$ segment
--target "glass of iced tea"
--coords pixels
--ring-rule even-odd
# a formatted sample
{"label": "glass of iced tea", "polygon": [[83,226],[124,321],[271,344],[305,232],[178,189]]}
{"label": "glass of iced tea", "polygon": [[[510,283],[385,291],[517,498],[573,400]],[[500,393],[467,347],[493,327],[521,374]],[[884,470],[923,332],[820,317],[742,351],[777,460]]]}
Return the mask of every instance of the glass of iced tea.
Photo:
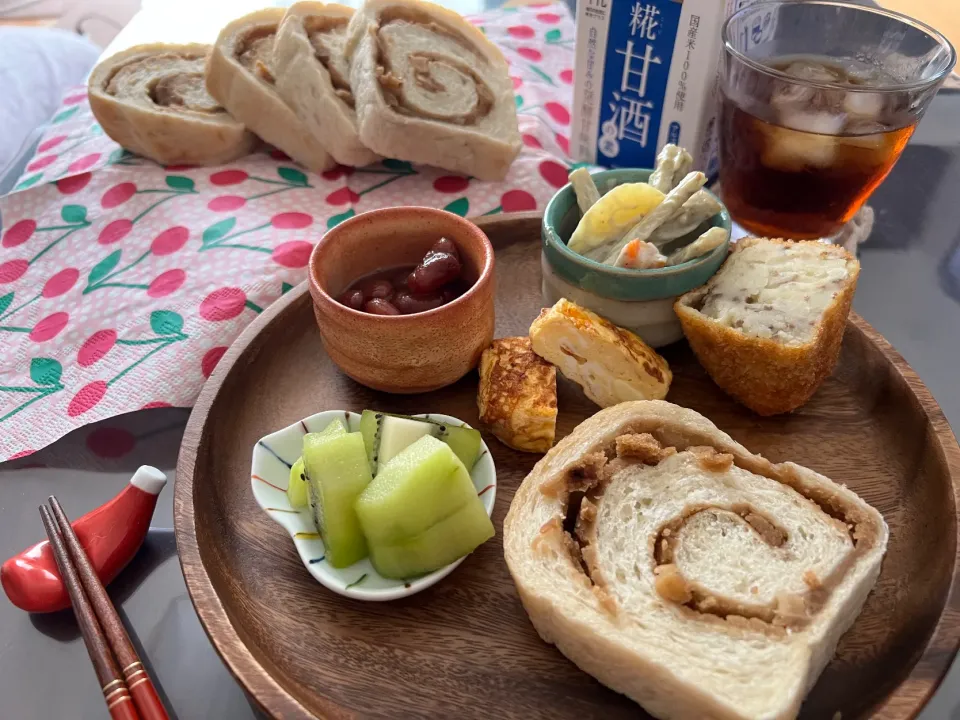
{"label": "glass of iced tea", "polygon": [[741,9],[729,18],[723,28],[724,51],[721,71],[719,128],[721,195],[734,219],[753,234],[804,239],[827,238],[836,234],[854,215],[891,170],[936,91],[955,63],[956,51],[942,34],[899,13],[841,2],[810,0],[803,2],[763,2]]}

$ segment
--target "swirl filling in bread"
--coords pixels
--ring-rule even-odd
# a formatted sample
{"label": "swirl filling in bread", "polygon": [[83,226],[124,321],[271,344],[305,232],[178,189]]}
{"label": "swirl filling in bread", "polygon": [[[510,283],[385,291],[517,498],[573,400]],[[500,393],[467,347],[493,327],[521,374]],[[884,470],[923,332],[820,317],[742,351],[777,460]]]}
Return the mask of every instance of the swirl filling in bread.
{"label": "swirl filling in bread", "polygon": [[276,33],[274,27],[258,27],[248,33],[238,45],[236,59],[242,66],[270,85],[274,83],[274,78],[271,69],[273,47]]}
{"label": "swirl filling in bread", "polygon": [[231,161],[251,151],[257,139],[217,101],[205,86],[205,66],[212,47],[200,44],[175,45],[158,43],[131,47],[101,62],[92,70],[88,83],[90,108],[106,134],[127,149],[162,164],[215,165]]}
{"label": "swirl filling in bread", "polygon": [[351,108],[355,108],[355,100],[349,84],[349,66],[345,54],[347,35],[348,17],[332,17],[310,16],[304,19],[304,27],[308,35],[309,41],[314,50],[316,59],[327,69],[336,95]]}
{"label": "swirl filling in bread", "polygon": [[276,90],[302,123],[304,131],[321,144],[334,160],[344,165],[357,166],[367,165],[380,159],[377,154],[365,146],[358,135],[355,96],[350,84],[350,62],[347,55],[348,26],[355,12],[347,6],[303,0],[289,7],[278,29],[271,59],[271,68],[276,80]]}
{"label": "swirl filling in bread", "polygon": [[[569,551],[572,563],[606,596],[603,605],[630,613],[630,595],[644,585],[651,585],[663,600],[693,617],[712,622],[720,620],[774,633],[806,624],[822,605],[856,557],[875,544],[878,532],[856,508],[817,493],[810,497],[796,491],[783,471],[760,459],[738,465],[733,456],[710,446],[687,444],[674,437],[664,445],[656,428],[644,427],[618,435],[610,447],[596,449],[540,490],[546,496],[567,496],[565,520],[547,524],[533,543],[540,546],[544,533],[565,533],[560,542]],[[625,544],[624,536],[637,540]]]}
{"label": "swirl filling in bread", "polygon": [[485,69],[489,63],[462,35],[412,8],[394,7],[382,13],[376,33],[378,52],[377,76],[386,101],[397,112],[463,125],[472,125],[489,114],[494,104],[494,94],[475,68]]}
{"label": "swirl filling in bread", "polygon": [[[336,163],[319,137],[305,124],[281,93],[280,87],[284,69],[277,56],[280,26],[285,14],[281,8],[266,8],[234,20],[221,29],[206,67],[205,81],[208,90],[229,112],[263,139],[314,172],[322,172]],[[301,70],[293,75],[303,75]]]}
{"label": "swirl filling in bread", "polygon": [[522,145],[508,66],[500,50],[475,27],[453,11],[419,0],[365,0],[353,15],[348,26],[345,53],[349,61],[349,82],[355,99],[356,123],[360,140],[368,148],[382,156],[431,165],[472,176],[481,180],[503,180]]}
{"label": "swirl filling in bread", "polygon": [[652,716],[663,718],[792,718],[798,713],[802,701],[835,651],[838,640],[856,618],[879,573],[889,531],[881,515],[850,490],[792,462],[772,463],[744,448],[698,413],[661,401],[635,401],[609,407],[585,421],[547,453],[519,487],[504,523],[504,555],[523,604],[540,636],[601,682],[639,702]]}
{"label": "swirl filling in bread", "polygon": [[139,58],[115,67],[105,86],[106,92],[113,97],[140,104],[152,104],[164,107],[179,108],[200,113],[224,113],[225,111],[206,91],[203,77],[206,55],[187,56],[174,53],[160,53]]}

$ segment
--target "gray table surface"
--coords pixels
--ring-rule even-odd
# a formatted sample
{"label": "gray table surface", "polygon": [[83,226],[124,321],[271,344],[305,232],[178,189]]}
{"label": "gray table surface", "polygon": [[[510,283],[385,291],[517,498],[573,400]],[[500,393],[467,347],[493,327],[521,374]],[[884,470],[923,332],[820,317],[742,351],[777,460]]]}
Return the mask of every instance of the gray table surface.
{"label": "gray table surface", "polygon": [[[862,268],[854,309],[886,336],[923,378],[954,427],[960,427],[960,385],[956,377],[960,352],[960,92],[940,92],[894,171],[870,201],[876,212],[876,226],[870,239],[860,249]],[[174,717],[243,719],[259,717],[208,642],[185,590],[172,533],[172,482],[162,493],[146,545],[110,589]],[[188,410],[165,409],[135,413],[80,429],[36,455],[0,466],[0,558],[5,558],[41,538],[37,507],[53,492],[75,518],[114,496],[141,462],[172,471]],[[20,720],[105,718],[104,703],[70,611],[49,616],[28,616],[0,598],[0,603],[0,717]],[[921,719],[960,718],[960,671],[956,663]]]}

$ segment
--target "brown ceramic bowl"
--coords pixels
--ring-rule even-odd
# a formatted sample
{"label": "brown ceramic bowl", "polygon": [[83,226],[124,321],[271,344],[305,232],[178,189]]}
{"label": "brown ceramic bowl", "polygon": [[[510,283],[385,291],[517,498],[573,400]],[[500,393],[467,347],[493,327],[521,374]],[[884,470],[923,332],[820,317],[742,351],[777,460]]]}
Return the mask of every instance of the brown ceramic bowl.
{"label": "brown ceramic bowl", "polygon": [[[326,352],[345,374],[369,388],[392,393],[417,393],[431,391],[454,383],[475,367],[483,350],[491,343],[494,331],[494,251],[486,235],[476,225],[452,213],[430,208],[398,207],[370,211],[347,220],[326,233],[313,250],[309,265],[309,281],[315,316]],[[443,236],[456,243],[463,265],[463,278],[472,284],[467,292],[448,304],[424,313],[384,317],[354,310],[335,300],[357,279],[383,269],[416,265],[433,243]]]}

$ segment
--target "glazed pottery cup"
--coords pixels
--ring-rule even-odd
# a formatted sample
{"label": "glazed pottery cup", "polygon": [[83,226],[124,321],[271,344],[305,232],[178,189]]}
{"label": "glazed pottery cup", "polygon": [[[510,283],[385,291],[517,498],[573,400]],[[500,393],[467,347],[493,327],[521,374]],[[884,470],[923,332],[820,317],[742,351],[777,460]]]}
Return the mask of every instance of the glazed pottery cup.
{"label": "glazed pottery cup", "polygon": [[[452,213],[430,208],[399,207],[369,211],[347,220],[326,233],[313,250],[309,265],[309,282],[315,316],[326,352],[345,374],[369,388],[390,393],[417,393],[431,391],[454,383],[475,367],[483,350],[491,343],[494,331],[494,251],[486,235],[474,224]],[[384,269],[416,265],[432,245],[443,236],[456,243],[463,265],[463,278],[471,284],[469,290],[450,303],[430,311],[410,315],[384,316],[353,310],[335,299],[359,278]]]}
{"label": "glazed pottery cup", "polygon": [[[616,268],[587,258],[569,249],[566,245],[581,216],[572,186],[568,184],[559,190],[547,204],[542,225],[542,291],[545,305],[552,305],[563,297],[595,312],[619,326],[633,331],[652,347],[659,347],[682,339],[682,330],[673,308],[676,297],[702,285],[716,272],[728,255],[729,239],[706,255],[676,266],[643,270]],[[648,169],[615,169],[593,173],[593,178],[602,195],[622,183],[646,182],[653,171]],[[717,226],[731,230],[730,217],[725,207],[720,212],[707,221],[704,227]]]}

